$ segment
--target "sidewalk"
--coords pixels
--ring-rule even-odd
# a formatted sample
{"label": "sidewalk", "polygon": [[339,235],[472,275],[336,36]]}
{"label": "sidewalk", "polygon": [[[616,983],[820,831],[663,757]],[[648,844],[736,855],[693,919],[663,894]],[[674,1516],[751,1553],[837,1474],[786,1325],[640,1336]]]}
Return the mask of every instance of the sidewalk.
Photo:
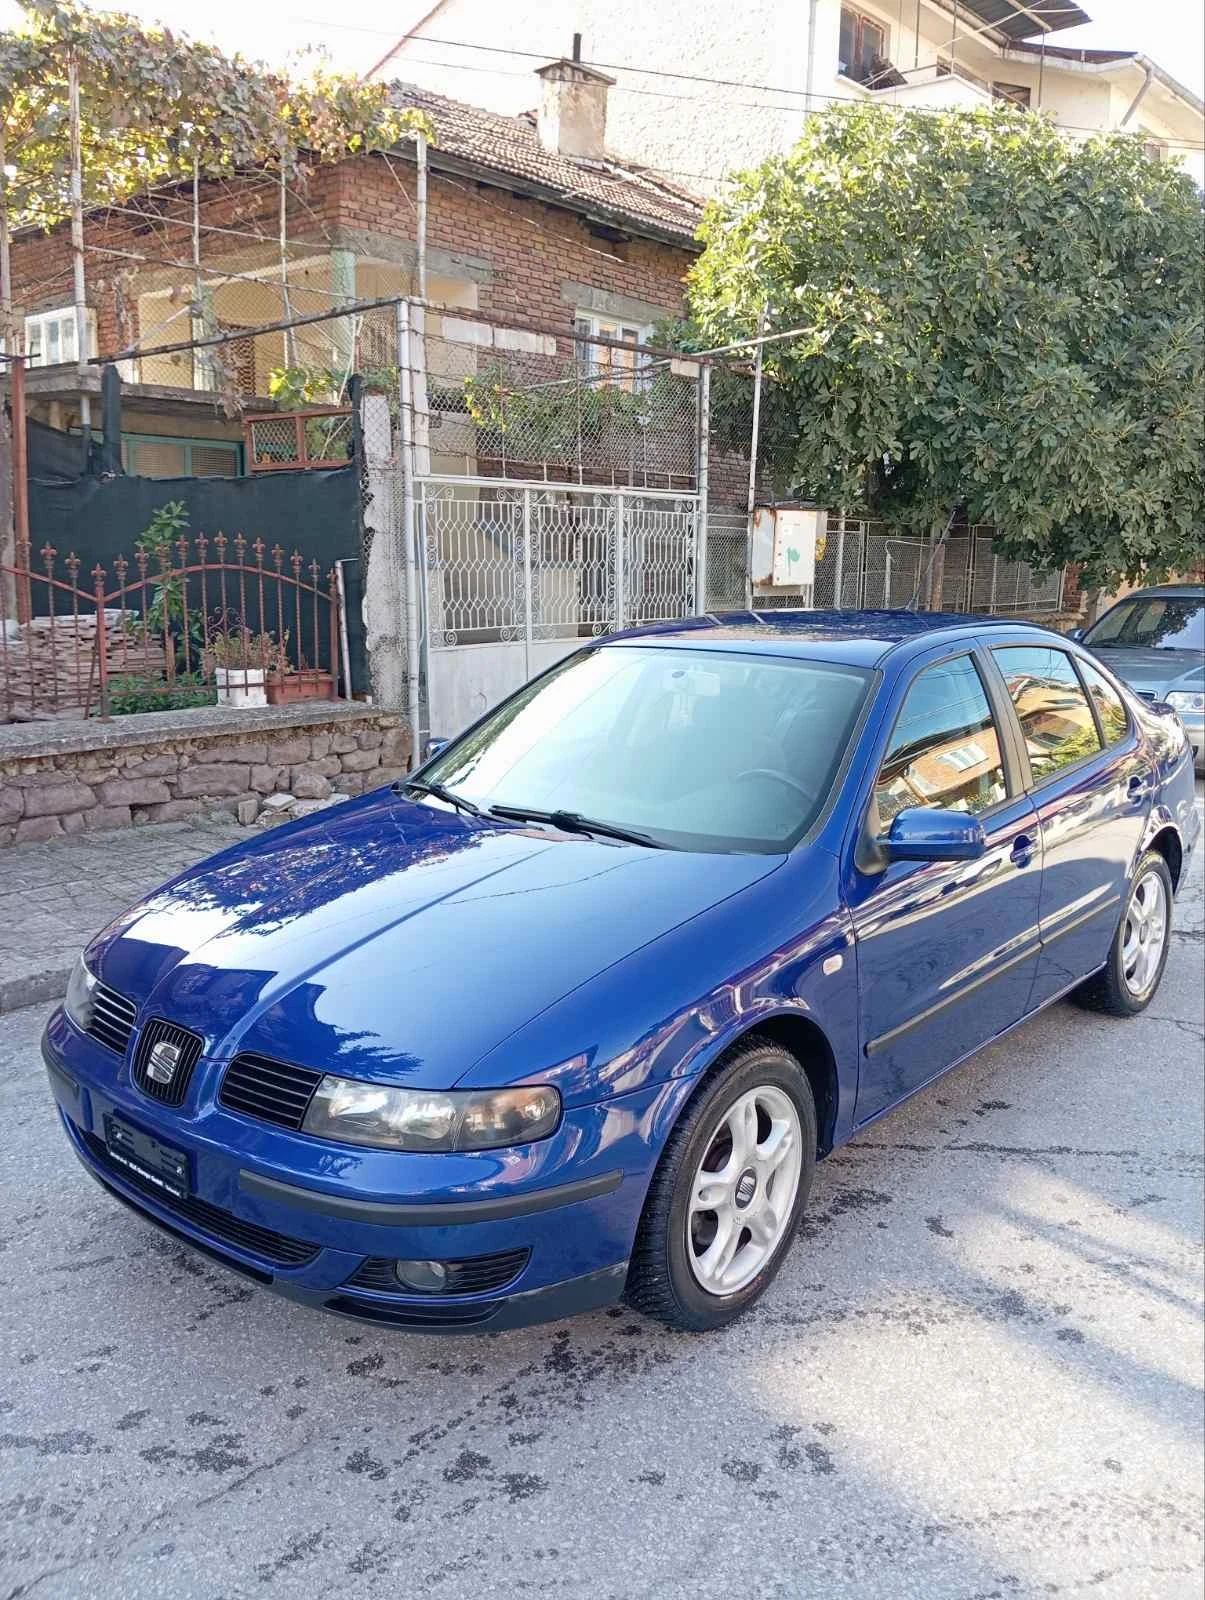
{"label": "sidewalk", "polygon": [[0,850],[0,1014],[61,996],[76,957],[86,942],[118,913],[184,867],[247,835],[247,830],[225,822],[154,823],[130,829],[77,835],[44,843],[23,844]]}

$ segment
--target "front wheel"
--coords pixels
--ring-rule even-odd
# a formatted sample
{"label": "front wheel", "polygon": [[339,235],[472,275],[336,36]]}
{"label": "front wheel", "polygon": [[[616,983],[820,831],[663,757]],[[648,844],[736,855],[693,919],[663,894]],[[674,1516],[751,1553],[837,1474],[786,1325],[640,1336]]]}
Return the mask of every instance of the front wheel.
{"label": "front wheel", "polygon": [[1146,1009],[1157,991],[1167,959],[1171,935],[1173,888],[1170,873],[1163,856],[1154,851],[1144,854],[1133,875],[1124,910],[1104,968],[1076,991],[1075,998],[1087,1008],[1118,1016],[1133,1016]]}
{"label": "front wheel", "polygon": [[628,1278],[626,1298],[633,1307],[676,1328],[702,1332],[727,1325],[759,1297],[775,1277],[798,1227],[814,1173],[817,1140],[815,1107],[809,1084],[797,1061],[780,1047],[755,1036],[732,1047],[709,1073],[671,1135],[650,1187]]}

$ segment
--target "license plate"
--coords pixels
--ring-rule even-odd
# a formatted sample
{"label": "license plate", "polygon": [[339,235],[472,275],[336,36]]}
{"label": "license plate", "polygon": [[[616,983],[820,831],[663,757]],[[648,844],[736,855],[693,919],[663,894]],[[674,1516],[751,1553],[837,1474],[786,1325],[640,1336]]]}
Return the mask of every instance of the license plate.
{"label": "license plate", "polygon": [[186,1154],[164,1144],[112,1115],[104,1117],[105,1142],[109,1157],[119,1167],[162,1190],[166,1195],[178,1199],[187,1199],[190,1193],[189,1159]]}

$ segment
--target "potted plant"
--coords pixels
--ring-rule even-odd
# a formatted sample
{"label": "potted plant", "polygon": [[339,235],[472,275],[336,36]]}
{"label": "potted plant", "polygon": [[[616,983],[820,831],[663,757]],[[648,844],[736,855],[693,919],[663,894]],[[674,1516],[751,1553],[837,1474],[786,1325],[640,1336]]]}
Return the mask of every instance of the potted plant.
{"label": "potted plant", "polygon": [[268,705],[287,704],[304,700],[329,700],[335,698],[332,674],[320,668],[309,667],[303,654],[299,652],[296,664],[290,663],[288,649],[289,632],[285,630],[270,665],[271,670],[266,687]]}
{"label": "potted plant", "polygon": [[267,702],[271,705],[286,704],[303,700],[331,700],[335,698],[332,675],[323,669],[303,667],[296,669],[289,669],[270,678],[266,686]]}
{"label": "potted plant", "polygon": [[215,678],[218,703],[241,708],[259,707],[268,704],[266,685],[269,674],[276,670],[280,661],[280,647],[271,632],[254,633],[245,626],[213,634],[206,647],[206,665]]}

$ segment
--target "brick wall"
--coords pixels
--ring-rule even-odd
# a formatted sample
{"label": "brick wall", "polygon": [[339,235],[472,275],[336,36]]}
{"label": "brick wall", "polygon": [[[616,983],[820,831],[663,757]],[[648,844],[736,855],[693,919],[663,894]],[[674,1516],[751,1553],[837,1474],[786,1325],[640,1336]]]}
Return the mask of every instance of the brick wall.
{"label": "brick wall", "polygon": [[[431,173],[427,240],[432,250],[476,257],[488,265],[478,292],[482,310],[572,327],[573,309],[561,289],[571,282],[643,302],[674,315],[682,305],[683,279],[694,253],[688,249],[637,238],[617,242],[599,236],[576,214],[463,178]],[[109,354],[138,340],[137,294],[170,281],[180,282],[190,253],[191,197],[183,191],[156,199],[159,221],[114,210],[93,215],[86,220],[88,303],[96,313],[98,351]],[[345,247],[362,254],[385,254],[390,240],[413,244],[415,218],[413,165],[398,157],[363,156],[309,172],[301,198],[290,199],[289,240],[321,249]],[[232,230],[229,234],[203,233],[203,257],[210,266],[247,271],[250,256],[270,260],[277,228],[277,195],[271,180],[256,176],[240,182],[205,186],[201,218],[206,227]],[[20,236],[13,243],[14,302],[22,313],[65,307],[71,299],[70,240],[65,224],[46,235]],[[187,317],[180,317],[180,338],[187,335]],[[369,234],[381,250],[362,243]]]}

